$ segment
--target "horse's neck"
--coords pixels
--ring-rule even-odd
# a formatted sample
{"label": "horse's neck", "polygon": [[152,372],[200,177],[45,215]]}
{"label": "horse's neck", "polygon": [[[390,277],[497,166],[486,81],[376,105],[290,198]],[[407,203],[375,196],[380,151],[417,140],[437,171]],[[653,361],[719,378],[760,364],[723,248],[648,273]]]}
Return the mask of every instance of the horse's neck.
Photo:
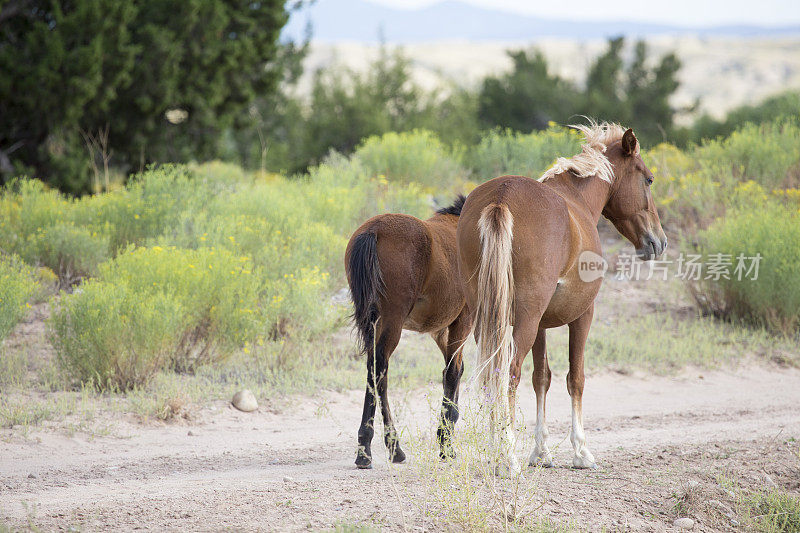
{"label": "horse's neck", "polygon": [[596,177],[579,178],[567,171],[557,175],[543,182],[549,186],[577,209],[584,211],[584,215],[588,216],[596,226],[610,194],[610,184]]}

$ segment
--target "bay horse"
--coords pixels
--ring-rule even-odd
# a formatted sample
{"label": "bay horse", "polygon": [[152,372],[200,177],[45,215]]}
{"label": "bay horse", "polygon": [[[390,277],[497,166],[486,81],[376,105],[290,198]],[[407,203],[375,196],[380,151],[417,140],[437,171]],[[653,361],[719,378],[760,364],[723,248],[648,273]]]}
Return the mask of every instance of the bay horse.
{"label": "bay horse", "polygon": [[513,454],[514,442],[513,426],[516,391],[524,358],[532,350],[534,363],[533,382],[537,405],[535,444],[529,464],[552,466],[552,456],[546,443],[545,399],[551,380],[546,348],[546,329],[567,325],[569,329],[569,369],[566,380],[572,408],[571,442],[574,449],[573,468],[596,468],[594,457],[587,447],[582,418],[582,395],[584,387],[584,350],[602,277],[580,275],[587,262],[603,262],[597,224],[602,213],[635,248],[639,258],[646,261],[660,255],[668,244],[649,188],[654,177],[641,158],[639,144],[632,130],[613,124],[592,122],[574,127],[586,137],[580,153],[571,158],[560,158],[538,181],[518,176],[500,176],[477,187],[466,199],[457,228],[459,267],[468,308],[473,315],[475,338],[478,344],[478,373],[488,394],[490,422],[499,454],[495,472],[501,476],[514,475],[522,470]]}
{"label": "bay horse", "polygon": [[442,413],[437,433],[442,458],[453,457],[451,439],[452,429],[458,418],[459,383],[463,372],[462,347],[471,330],[471,322],[466,310],[457,270],[456,228],[465,198],[461,194],[453,204],[436,212],[434,216],[424,221],[412,216],[400,214],[386,214],[373,217],[357,229],[349,241],[345,255],[345,268],[354,308],[353,316],[362,351],[366,355],[367,381],[362,418],[358,433],[357,468],[367,469],[372,465],[371,445],[377,394],[380,400],[384,426],[384,439],[391,461],[402,463],[406,457],[399,444],[390,409],[387,393],[388,364],[404,329],[425,333],[430,333],[444,356]]}

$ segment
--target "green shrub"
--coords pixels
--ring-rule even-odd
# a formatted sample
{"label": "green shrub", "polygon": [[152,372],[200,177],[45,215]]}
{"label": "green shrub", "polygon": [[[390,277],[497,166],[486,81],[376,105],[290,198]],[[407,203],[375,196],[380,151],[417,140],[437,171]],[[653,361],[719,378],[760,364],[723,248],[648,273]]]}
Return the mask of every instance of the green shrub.
{"label": "green shrub", "polygon": [[0,199],[0,248],[7,252],[20,253],[21,249],[26,245],[28,237],[37,232],[69,220],[72,212],[72,203],[56,191],[47,189],[43,183],[37,180],[24,179],[11,182],[4,187]]}
{"label": "green shrub", "polygon": [[[712,254],[727,254],[731,257],[730,279],[702,280],[695,288],[695,296],[702,308],[721,316],[739,318],[791,335],[797,334],[800,329],[800,216],[796,208],[788,207],[765,197],[751,198],[750,205],[741,205],[728,212],[725,218],[719,220],[699,235],[701,250],[707,263],[713,259]],[[746,276],[740,280],[734,273],[739,253],[749,258],[761,254],[757,280]]]}
{"label": "green shrub", "polygon": [[177,222],[185,211],[199,206],[219,192],[222,187],[197,178],[184,166],[164,165],[152,168],[133,177],[125,190],[84,197],[76,203],[72,217],[76,224],[92,228],[97,232],[108,236],[108,244],[111,254],[115,255],[131,244],[143,245],[147,239],[157,237]]}
{"label": "green shrub", "polygon": [[797,186],[800,182],[800,127],[796,120],[779,120],[774,122],[757,125],[747,124],[726,138],[707,141],[695,150],[694,155],[700,167],[708,170],[717,181],[724,181],[730,176],[739,181],[754,180],[769,190]]}
{"label": "green shrub", "polygon": [[158,245],[192,249],[211,247],[229,250],[233,255],[251,257],[261,283],[263,318],[272,338],[287,335],[304,337],[330,331],[343,317],[343,310],[330,304],[330,294],[345,285],[342,264],[342,256],[350,233],[370,216],[387,211],[404,212],[427,218],[431,211],[429,197],[418,183],[391,183],[384,179],[370,178],[361,161],[334,154],[322,164],[311,169],[309,175],[291,179],[277,178],[238,185],[234,192],[209,199],[202,209],[185,212],[179,223],[153,242]]}
{"label": "green shrub", "polygon": [[466,173],[450,149],[446,146],[431,132],[424,130],[415,130],[409,132],[397,133],[393,132],[367,138],[356,150],[354,156],[362,163],[369,174],[373,176],[383,175],[388,181],[404,183],[415,182],[437,188],[448,188],[463,178]]}
{"label": "green shrub", "polygon": [[70,223],[58,224],[38,230],[27,237],[26,241],[20,248],[19,253],[28,263],[45,266],[56,273],[62,285],[67,286],[86,277],[95,275],[99,264],[108,259],[108,238],[103,235],[86,228],[76,226]]}
{"label": "green shrub", "polygon": [[108,257],[108,240],[104,233],[96,231],[96,226],[74,223],[76,208],[76,203],[66,198],[56,191],[49,190],[38,180],[22,180],[13,183],[3,189],[0,199],[0,246],[4,251],[16,253],[26,262],[33,265],[45,266],[57,274],[63,285],[67,285],[85,276],[94,274],[98,264]]}
{"label": "green shrub", "polygon": [[800,127],[793,120],[780,120],[775,122],[758,125],[747,124],[726,138],[711,140],[688,151],[682,151],[672,145],[662,144],[644,152],[644,158],[657,178],[654,184],[654,198],[658,204],[663,223],[670,230],[679,230],[691,237],[717,219],[725,216],[727,210],[750,193],[762,196],[755,188],[794,200],[798,197],[792,188],[800,185]]}
{"label": "green shrub", "polygon": [[[318,214],[307,216],[303,209],[289,209],[285,211],[273,196],[272,186],[257,186],[228,197],[225,202],[211,203],[208,212],[195,215],[188,214],[179,227],[180,233],[164,238],[164,242],[198,250],[207,247],[226,250],[237,257],[246,257],[252,260],[260,284],[265,322],[272,337],[292,333],[312,334],[328,330],[337,316],[330,308],[328,295],[336,288],[329,275],[331,271],[341,272],[341,256],[347,241],[344,236],[333,231],[328,225],[313,220]],[[336,279],[340,285],[344,280]]]}
{"label": "green shrub", "polygon": [[179,304],[162,293],[153,293],[137,287],[100,281],[89,281],[73,294],[65,297],[56,308],[49,322],[59,363],[69,374],[83,383],[92,384],[101,389],[126,389],[145,384],[156,373],[168,364],[176,346],[176,336],[183,326],[183,310]]}
{"label": "green shrub", "polygon": [[465,155],[465,165],[470,168],[475,179],[480,182],[505,174],[521,175],[537,178],[560,157],[570,157],[580,150],[581,137],[571,130],[551,128],[545,131],[525,134],[509,130],[495,130],[484,135],[479,144]]}
{"label": "green shrub", "polygon": [[[357,156],[350,159],[334,153],[322,164],[309,170],[308,177],[302,180],[290,180],[287,187],[282,187],[281,194],[296,203],[291,209],[295,211],[302,206],[305,216],[327,224],[338,233],[349,235],[361,223],[372,216],[388,212],[403,213],[427,219],[431,213],[431,203],[429,191],[422,190],[427,186],[422,182],[391,182],[385,177],[376,176]],[[449,191],[454,185],[460,190],[460,183],[441,182],[442,188]]]}
{"label": "green shrub", "polygon": [[169,365],[178,370],[189,371],[196,367],[225,357],[248,342],[252,342],[259,331],[258,291],[260,287],[258,276],[253,274],[253,264],[249,257],[238,257],[224,249],[204,248],[190,250],[156,247],[131,249],[101,267],[100,278],[108,282],[124,285],[143,294],[162,294],[179,305],[182,311],[182,325],[176,336],[177,344]]}
{"label": "green shrub", "polygon": [[0,254],[0,341],[2,341],[13,328],[24,316],[27,310],[29,300],[35,295],[39,288],[39,284],[33,271],[18,258],[4,254]]}
{"label": "green shrub", "polygon": [[238,184],[247,183],[252,183],[254,180],[254,176],[245,170],[242,166],[217,160],[213,160],[200,164],[194,163],[187,165],[188,170],[190,171],[194,179],[199,181],[205,185],[213,188],[220,189],[230,188]]}
{"label": "green shrub", "polygon": [[788,91],[768,98],[755,105],[746,105],[730,110],[723,121],[719,121],[708,115],[701,116],[694,122],[689,133],[691,138],[698,142],[703,139],[709,139],[729,135],[734,131],[747,123],[759,124],[774,121],[781,118],[796,117],[800,114],[800,92],[794,91]]}
{"label": "green shrub", "polygon": [[63,366],[77,379],[104,387],[128,388],[145,383],[154,373],[164,368],[190,372],[199,366],[220,360],[236,350],[256,341],[261,330],[262,314],[258,300],[261,283],[249,258],[236,256],[227,250],[206,248],[195,250],[153,247],[131,249],[101,266],[98,280],[88,282],[73,294],[65,298],[51,320],[53,339]]}

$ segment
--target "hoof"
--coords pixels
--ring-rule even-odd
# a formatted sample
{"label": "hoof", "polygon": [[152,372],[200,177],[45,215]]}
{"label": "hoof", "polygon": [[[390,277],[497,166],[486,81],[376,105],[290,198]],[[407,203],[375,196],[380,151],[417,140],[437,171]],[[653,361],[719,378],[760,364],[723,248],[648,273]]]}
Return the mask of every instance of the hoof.
{"label": "hoof", "polygon": [[495,468],[495,476],[502,478],[513,478],[519,476],[521,473],[521,468],[515,456],[511,456],[497,464]]}
{"label": "hoof", "polygon": [[371,456],[365,453],[363,449],[359,449],[355,462],[358,469],[372,469],[372,463]]}
{"label": "hoof", "polygon": [[406,457],[405,453],[397,445],[392,453],[390,451],[390,458],[392,462],[397,464],[405,462]]}
{"label": "hoof", "polygon": [[545,468],[553,468],[554,466],[552,459],[543,459],[539,458],[537,459],[531,459],[529,462],[529,467],[540,468],[538,467]]}
{"label": "hoof", "polygon": [[598,468],[596,463],[593,458],[577,457],[573,457],[573,469],[582,469],[597,470]]}
{"label": "hoof", "polygon": [[529,467],[535,467],[552,468],[554,464],[552,456],[549,451],[537,454],[536,452],[532,453],[529,462]]}
{"label": "hoof", "polygon": [[441,448],[439,455],[441,461],[448,461],[456,459],[456,454],[452,447],[448,447],[446,448]]}

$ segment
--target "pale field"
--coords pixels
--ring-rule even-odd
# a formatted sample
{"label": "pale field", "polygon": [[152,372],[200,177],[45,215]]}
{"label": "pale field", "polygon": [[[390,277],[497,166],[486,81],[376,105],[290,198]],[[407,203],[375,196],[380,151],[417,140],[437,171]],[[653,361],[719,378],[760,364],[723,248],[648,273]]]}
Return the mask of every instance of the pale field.
{"label": "pale field", "polygon": [[[679,108],[689,107],[699,100],[698,110],[720,117],[728,110],[739,105],[756,103],[768,96],[791,88],[800,88],[800,36],[771,39],[672,37],[648,38],[651,61],[671,51],[676,52],[683,64],[679,77],[681,84],[673,99],[673,105]],[[582,83],[591,61],[605,49],[605,40],[582,41],[551,39],[523,42],[443,42],[407,44],[402,47],[412,64],[414,78],[421,86],[428,88],[453,84],[475,88],[485,75],[501,73],[511,68],[511,62],[506,53],[508,49],[537,48],[544,53],[551,65],[551,72]],[[307,92],[311,74],[318,68],[338,63],[359,71],[364,71],[379,52],[379,45],[349,42],[334,43],[312,43],[311,51],[306,61],[306,74],[300,85],[300,92]],[[625,51],[628,58],[632,55],[633,41],[629,39]],[[684,114],[682,121],[690,120],[693,114]]]}

